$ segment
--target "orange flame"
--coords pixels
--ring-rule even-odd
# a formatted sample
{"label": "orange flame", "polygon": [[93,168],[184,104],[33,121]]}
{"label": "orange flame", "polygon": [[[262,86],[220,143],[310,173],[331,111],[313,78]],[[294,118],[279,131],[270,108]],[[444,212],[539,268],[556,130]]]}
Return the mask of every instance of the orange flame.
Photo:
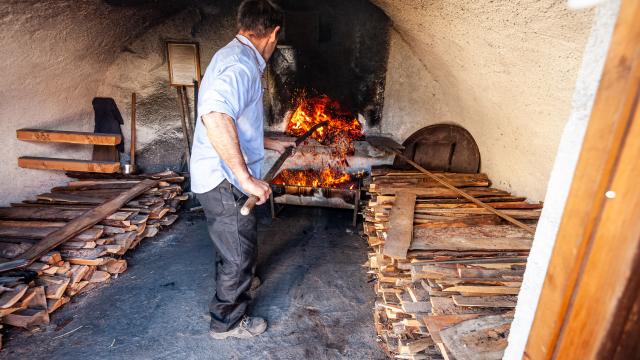
{"label": "orange flame", "polygon": [[362,138],[363,136],[362,126],[356,117],[347,111],[343,109],[337,101],[331,100],[327,95],[308,99],[302,97],[298,100],[298,104],[297,108],[291,117],[287,126],[286,133],[293,136],[299,136],[303,134],[316,124],[326,121],[329,125],[319,129],[311,137],[326,145],[339,143],[343,138],[349,142]]}
{"label": "orange flame", "polygon": [[353,189],[358,175],[354,175],[328,167],[320,171],[312,170],[314,169],[300,170],[294,170],[288,169],[282,170],[272,182],[273,184],[280,185],[285,185],[311,187],[325,187],[338,188],[336,187]]}
{"label": "orange flame", "polygon": [[339,103],[325,95],[308,99],[302,96],[298,99],[297,109],[292,114],[286,129],[286,133],[293,136],[301,136],[315,125],[326,121],[329,125],[319,128],[310,136],[322,144],[333,147],[332,155],[335,160],[334,166],[327,166],[320,171],[310,170],[284,170],[273,180],[273,184],[320,187],[340,187],[354,189],[358,176],[336,169],[335,165],[348,166],[347,157],[355,152],[353,141],[363,137],[362,125],[355,116],[342,108]]}

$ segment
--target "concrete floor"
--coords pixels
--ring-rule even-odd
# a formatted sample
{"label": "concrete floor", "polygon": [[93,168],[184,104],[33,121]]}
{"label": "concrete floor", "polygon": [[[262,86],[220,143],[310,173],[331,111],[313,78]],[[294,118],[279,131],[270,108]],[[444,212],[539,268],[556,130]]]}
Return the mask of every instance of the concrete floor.
{"label": "concrete floor", "polygon": [[366,244],[350,227],[350,211],[289,207],[273,223],[263,214],[260,225],[258,274],[264,280],[250,313],[266,317],[270,329],[260,337],[250,340],[213,341],[207,334],[208,326],[207,305],[212,293],[212,246],[206,235],[205,223],[201,215],[186,214],[169,230],[142,243],[141,247],[128,256],[129,270],[97,289],[76,297],[67,305],[53,314],[50,327],[34,332],[11,330],[0,358],[11,359],[313,359],[386,359],[377,345],[372,320],[373,293],[362,264],[366,261]]}

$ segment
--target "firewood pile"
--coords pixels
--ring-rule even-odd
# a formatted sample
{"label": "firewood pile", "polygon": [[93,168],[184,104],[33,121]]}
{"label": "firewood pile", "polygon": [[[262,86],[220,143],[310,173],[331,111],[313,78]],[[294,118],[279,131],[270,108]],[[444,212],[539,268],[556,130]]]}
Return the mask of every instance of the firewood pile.
{"label": "firewood pile", "polygon": [[[365,210],[364,232],[371,248],[367,265],[375,281],[376,302],[374,312],[375,327],[381,344],[390,357],[401,359],[500,359],[504,350],[533,235],[519,227],[506,223],[497,216],[443,187],[419,172],[375,169],[369,181],[370,202]],[[508,192],[492,188],[486,174],[439,173],[438,175],[482,201],[520,221],[534,228],[543,204],[528,204],[525,198],[513,196]]]}
{"label": "firewood pile", "polygon": [[[26,268],[0,273],[0,323],[25,328],[48,324],[49,314],[68,302],[70,298],[114,277],[127,270],[127,262],[122,256],[137,246],[143,239],[153,237],[163,228],[169,226],[177,220],[178,216],[175,212],[187,197],[182,188],[184,177],[170,171],[160,173],[134,176],[103,175],[87,173],[67,174],[76,179],[61,187],[54,188],[48,193],[38,195],[35,200],[29,200],[0,209],[0,260],[5,263],[19,258],[30,263]],[[116,199],[125,196],[141,184],[146,185],[137,194],[123,200],[121,207],[113,207]],[[72,225],[86,220],[96,224],[74,230]],[[35,249],[44,249],[44,255],[28,259]],[[108,211],[109,205],[117,211]],[[47,242],[54,243],[50,250]]]}

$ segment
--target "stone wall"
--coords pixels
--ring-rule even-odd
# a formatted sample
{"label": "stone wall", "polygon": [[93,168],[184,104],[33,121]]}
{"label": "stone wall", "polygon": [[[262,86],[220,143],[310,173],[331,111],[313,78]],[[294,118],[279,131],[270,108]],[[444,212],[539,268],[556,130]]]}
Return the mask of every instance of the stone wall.
{"label": "stone wall", "polygon": [[91,157],[91,147],[65,145],[29,143],[16,140],[15,130],[27,127],[64,130],[92,131],[94,120],[91,100],[97,95],[105,73],[125,44],[137,37],[156,22],[161,21],[177,7],[170,3],[145,7],[114,7],[97,0],[5,0],[0,3],[0,66],[3,78],[0,90],[0,118],[4,125],[0,140],[4,148],[0,161],[2,197],[0,201],[2,205],[22,200],[62,182],[66,177],[60,172],[19,169],[16,160],[20,156],[36,156],[87,159]]}

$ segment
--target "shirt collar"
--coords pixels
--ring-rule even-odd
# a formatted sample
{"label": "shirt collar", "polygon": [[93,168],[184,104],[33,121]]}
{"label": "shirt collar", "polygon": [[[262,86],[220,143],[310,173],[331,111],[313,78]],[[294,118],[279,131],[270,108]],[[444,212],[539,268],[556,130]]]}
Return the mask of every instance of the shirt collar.
{"label": "shirt collar", "polygon": [[266,62],[263,57],[258,51],[250,40],[244,36],[237,33],[236,38],[245,45],[249,47],[253,50],[255,57],[258,62],[260,71],[263,72],[266,66]]}

